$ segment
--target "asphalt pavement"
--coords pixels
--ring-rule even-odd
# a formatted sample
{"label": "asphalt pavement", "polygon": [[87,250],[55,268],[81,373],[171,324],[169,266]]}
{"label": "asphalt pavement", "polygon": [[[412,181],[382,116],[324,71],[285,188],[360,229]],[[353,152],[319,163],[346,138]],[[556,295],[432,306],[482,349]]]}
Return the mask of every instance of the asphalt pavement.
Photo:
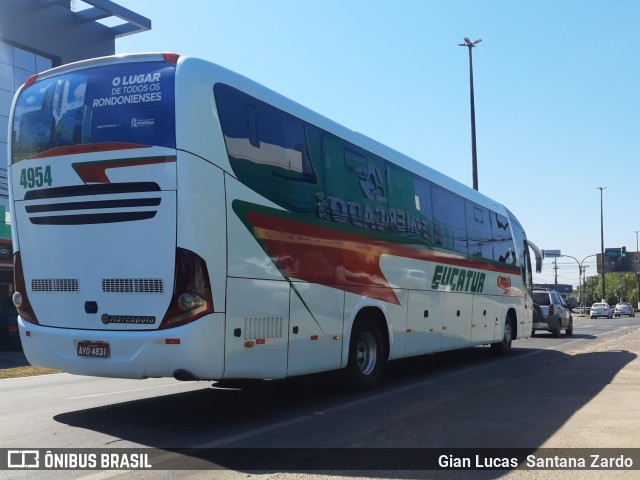
{"label": "asphalt pavement", "polygon": [[19,367],[30,365],[21,349],[18,350],[0,350],[0,370]]}
{"label": "asphalt pavement", "polygon": [[[438,427],[437,422],[454,427],[461,424],[474,425],[464,433],[472,439],[494,431],[502,438],[522,439],[512,444],[516,447],[526,446],[549,449],[587,449],[605,454],[611,449],[640,448],[640,405],[638,394],[640,390],[640,327],[632,325],[623,330],[607,332],[597,336],[582,334],[572,335],[570,343],[558,344],[557,340],[543,335],[537,336],[535,341],[548,341],[550,354],[520,351],[520,361],[531,362],[525,372],[512,372],[504,383],[492,384],[493,398],[475,397],[472,404],[484,413],[480,419],[447,410],[434,417],[428,408],[426,412],[432,427],[423,431],[411,430],[413,436],[424,435],[419,444],[455,444],[447,441],[449,433],[455,439],[456,432]],[[565,479],[640,478],[637,464],[634,469],[621,471],[601,470],[562,471],[554,470],[518,470],[496,474],[480,471],[434,471],[405,477],[412,478],[482,479],[486,478],[527,479]],[[58,413],[58,421],[75,422],[85,430],[89,424],[95,430],[119,438],[128,437],[116,434],[114,422],[100,423],[105,414],[100,405],[95,420],[85,418],[97,409],[82,409],[77,412]],[[29,365],[21,351],[0,351],[0,369]],[[405,432],[399,432],[393,442],[389,440],[395,432],[382,429],[381,446],[392,444],[402,447],[404,442],[412,442]],[[454,382],[465,378],[464,368],[448,383],[439,383],[454,393],[465,386]],[[358,401],[359,407],[364,408],[369,400],[376,409],[375,397],[391,394],[382,390]],[[324,417],[309,416],[310,420],[293,425],[308,430],[310,421],[326,421]],[[522,405],[522,399],[529,395],[527,385],[536,385],[536,391],[532,394],[528,405]],[[335,417],[340,414],[352,415],[351,409],[340,409],[330,414]],[[514,343],[515,348],[531,345],[531,340],[520,340]],[[428,436],[431,429],[438,438],[430,443]],[[484,371],[480,368],[471,367],[476,376]],[[492,436],[486,435],[485,443],[491,447]],[[512,438],[505,433],[509,428],[513,429]],[[367,436],[367,444],[375,441]],[[405,386],[406,398],[410,387]],[[412,422],[420,417],[410,416]],[[488,405],[487,400],[496,406]]]}

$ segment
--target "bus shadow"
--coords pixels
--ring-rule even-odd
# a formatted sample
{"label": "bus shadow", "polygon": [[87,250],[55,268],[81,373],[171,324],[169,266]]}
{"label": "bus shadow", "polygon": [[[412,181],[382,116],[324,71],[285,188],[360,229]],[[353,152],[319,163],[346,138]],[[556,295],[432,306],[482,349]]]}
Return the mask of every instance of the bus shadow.
{"label": "bus shadow", "polygon": [[[579,339],[585,339],[594,340],[598,338],[597,336],[590,334],[582,334],[574,332],[570,337],[572,340]],[[530,337],[532,338],[542,338],[546,337],[551,338],[558,338],[553,336],[552,332],[538,331]]]}
{"label": "bus shadow", "polygon": [[154,455],[163,455],[166,470],[195,469],[224,469],[244,471],[278,471],[282,472],[329,471],[334,475],[354,476],[354,471],[366,471],[368,477],[391,478],[499,478],[507,471],[432,471],[433,455],[443,449],[519,449],[533,453],[558,431],[572,416],[601,392],[624,367],[638,357],[627,351],[598,352],[569,355],[553,350],[514,349],[513,354],[505,357],[494,357],[488,348],[478,347],[455,352],[450,352],[391,362],[383,385],[374,391],[350,395],[341,392],[331,374],[312,375],[281,382],[259,382],[228,390],[211,388],[153,397],[55,415],[55,421],[71,426],[91,430],[120,440],[108,443],[115,448],[120,442],[153,449]]}

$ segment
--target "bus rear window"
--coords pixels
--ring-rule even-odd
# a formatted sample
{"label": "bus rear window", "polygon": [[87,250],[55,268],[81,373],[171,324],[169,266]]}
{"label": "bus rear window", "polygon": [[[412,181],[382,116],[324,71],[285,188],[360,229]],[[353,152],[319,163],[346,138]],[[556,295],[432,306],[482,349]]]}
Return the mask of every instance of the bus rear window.
{"label": "bus rear window", "polygon": [[13,117],[12,134],[12,163],[40,155],[60,147],[111,142],[161,146],[175,148],[175,134],[174,87],[175,67],[162,62],[116,64],[79,70],[40,80],[23,90],[17,100]]}

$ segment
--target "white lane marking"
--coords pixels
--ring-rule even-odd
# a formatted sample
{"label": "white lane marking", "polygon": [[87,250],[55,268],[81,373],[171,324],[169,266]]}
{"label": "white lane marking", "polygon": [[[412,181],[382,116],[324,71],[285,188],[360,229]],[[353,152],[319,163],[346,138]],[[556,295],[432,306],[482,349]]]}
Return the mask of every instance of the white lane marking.
{"label": "white lane marking", "polygon": [[162,385],[154,386],[150,387],[146,387],[135,389],[118,391],[102,393],[84,395],[72,397],[69,397],[68,400],[82,399],[113,395],[143,391],[163,388],[167,388],[179,386],[180,388],[185,386],[182,384],[166,384]]}

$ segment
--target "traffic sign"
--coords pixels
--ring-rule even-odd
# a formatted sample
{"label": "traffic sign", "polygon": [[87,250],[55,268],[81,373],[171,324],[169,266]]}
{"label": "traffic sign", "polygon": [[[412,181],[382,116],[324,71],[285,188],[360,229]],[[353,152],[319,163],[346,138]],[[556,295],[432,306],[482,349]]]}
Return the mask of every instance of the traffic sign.
{"label": "traffic sign", "polygon": [[622,256],[622,249],[618,247],[619,248],[605,248],[605,256],[610,257],[618,257]]}
{"label": "traffic sign", "polygon": [[543,257],[546,258],[556,258],[561,256],[561,250],[543,250]]}

